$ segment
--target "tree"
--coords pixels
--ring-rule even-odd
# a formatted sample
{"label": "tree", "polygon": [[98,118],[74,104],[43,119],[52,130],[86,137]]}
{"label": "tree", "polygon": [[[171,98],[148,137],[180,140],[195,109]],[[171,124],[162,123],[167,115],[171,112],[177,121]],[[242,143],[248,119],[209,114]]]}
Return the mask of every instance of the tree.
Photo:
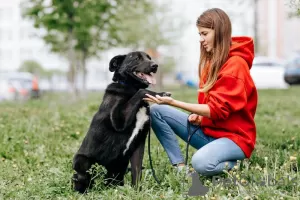
{"label": "tree", "polygon": [[[83,76],[83,84],[87,83],[86,82],[86,60],[92,57],[100,57],[101,52],[108,49],[112,47],[116,47],[121,46],[128,43],[133,43],[128,39],[123,41],[121,36],[129,32],[134,32],[137,30],[130,27],[132,26],[122,27],[122,24],[127,21],[137,20],[137,17],[141,18],[142,15],[146,16],[154,11],[151,1],[145,0],[142,1],[138,0],[132,0],[130,1],[116,1],[117,5],[112,7],[109,3],[96,13],[91,13],[89,7],[85,12],[81,9],[82,14],[81,19],[82,19],[80,31],[75,33],[75,37],[79,43],[75,46],[76,50],[80,52],[79,55],[80,64]],[[122,13],[131,13],[127,16],[122,18]],[[98,16],[100,12],[105,14]],[[129,10],[134,7],[136,9]],[[85,89],[85,84],[82,88]],[[109,14],[108,16],[107,11]]]}
{"label": "tree", "polygon": [[[33,20],[35,28],[42,28],[46,29],[46,33],[43,37],[44,41],[51,46],[51,50],[67,57],[69,64],[69,80],[72,85],[73,91],[77,92],[75,83],[75,79],[78,69],[76,66],[82,66],[84,78],[86,74],[86,60],[91,57],[98,56],[99,52],[106,50],[112,47],[120,46],[124,43],[131,43],[122,39],[123,32],[129,31],[135,31],[131,28],[127,27],[122,27],[123,22],[130,21],[138,15],[140,17],[151,11],[152,0],[133,0],[129,1],[117,0],[48,0],[28,0],[24,5],[24,16]],[[130,13],[126,18],[118,17],[123,13]],[[76,63],[79,56],[80,64]],[[83,82],[85,83],[85,77]]]}
{"label": "tree", "polygon": [[296,17],[300,17],[300,0],[290,0],[290,6],[293,10],[293,11],[289,13],[289,17],[291,18]]}
{"label": "tree", "polygon": [[41,65],[37,62],[33,60],[27,60],[23,62],[19,68],[19,70],[17,71],[24,72],[29,72],[35,75],[40,76],[44,76],[42,75],[46,72],[45,71]]}
{"label": "tree", "polygon": [[[121,37],[120,37],[122,45],[126,47],[130,47],[132,50],[136,50],[141,49],[147,52],[160,66],[157,75],[157,86],[160,90],[163,86],[163,80],[164,74],[170,72],[175,65],[175,61],[169,58],[164,58],[160,55],[159,48],[164,47],[176,45],[176,42],[182,33],[185,25],[184,18],[179,19],[175,17],[176,13],[172,13],[169,8],[170,1],[165,0],[164,3],[158,4],[159,3],[153,4],[148,7],[147,12],[143,11],[136,10],[135,7],[130,7],[128,12],[122,12],[119,16],[120,18],[124,18],[128,19],[121,24],[120,25],[119,30]],[[132,31],[122,31],[128,27],[137,27]],[[132,15],[134,17],[129,18],[128,15]]]}

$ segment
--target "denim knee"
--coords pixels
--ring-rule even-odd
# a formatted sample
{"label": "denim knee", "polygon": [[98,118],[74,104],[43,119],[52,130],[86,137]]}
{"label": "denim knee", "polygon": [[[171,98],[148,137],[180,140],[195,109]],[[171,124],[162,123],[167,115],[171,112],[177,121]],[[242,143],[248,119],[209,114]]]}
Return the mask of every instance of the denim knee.
{"label": "denim knee", "polygon": [[150,116],[152,117],[156,117],[154,116],[160,115],[160,114],[162,110],[166,105],[164,105],[154,104],[150,106]]}
{"label": "denim knee", "polygon": [[192,166],[196,172],[200,173],[201,175],[208,176],[213,176],[215,173],[215,167],[213,163],[209,162],[208,158],[203,156],[195,155],[194,155],[191,160]]}
{"label": "denim knee", "polygon": [[158,104],[154,104],[150,106],[150,114],[152,117],[155,113],[159,112],[159,105]]}

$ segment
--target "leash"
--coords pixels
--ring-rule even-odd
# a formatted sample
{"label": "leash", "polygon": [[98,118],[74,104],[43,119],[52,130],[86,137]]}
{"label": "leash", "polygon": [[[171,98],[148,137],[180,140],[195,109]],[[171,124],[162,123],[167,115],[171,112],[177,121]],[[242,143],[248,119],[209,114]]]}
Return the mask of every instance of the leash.
{"label": "leash", "polygon": [[[188,119],[187,120],[187,126],[188,136],[186,150],[186,157],[185,164],[187,167],[188,159],[188,153],[190,141],[195,132],[200,129],[200,126],[195,129],[191,135],[190,132],[190,123]],[[189,118],[190,115],[194,113],[189,113],[191,114],[187,117]]]}
{"label": "leash", "polygon": [[[162,184],[161,183],[158,179],[155,173],[155,171],[153,167],[151,155],[150,146],[150,138],[151,128],[149,129],[148,138],[148,154],[150,166],[153,176],[158,185]],[[187,120],[187,126],[188,136],[186,150],[186,155],[185,164],[187,167],[188,160],[188,156],[189,144],[192,137],[197,130],[199,130],[200,126],[197,128],[190,134],[190,123],[188,119]],[[151,119],[149,116],[150,124],[150,128],[151,126]],[[189,117],[192,113],[188,116],[189,119]]]}

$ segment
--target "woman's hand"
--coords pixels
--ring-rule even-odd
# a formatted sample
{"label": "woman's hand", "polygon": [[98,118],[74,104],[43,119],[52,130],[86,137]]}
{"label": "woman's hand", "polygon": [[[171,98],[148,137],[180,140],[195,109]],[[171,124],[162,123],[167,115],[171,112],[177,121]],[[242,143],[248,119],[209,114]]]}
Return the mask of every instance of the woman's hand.
{"label": "woman's hand", "polygon": [[196,114],[192,114],[190,115],[189,115],[188,119],[191,124],[195,125],[199,125],[201,122],[202,117]]}
{"label": "woman's hand", "polygon": [[166,104],[171,105],[173,103],[174,99],[170,97],[166,96],[160,97],[162,96],[156,95],[155,97],[151,95],[147,94],[146,93],[147,98],[143,98],[143,100],[154,103],[161,104]]}

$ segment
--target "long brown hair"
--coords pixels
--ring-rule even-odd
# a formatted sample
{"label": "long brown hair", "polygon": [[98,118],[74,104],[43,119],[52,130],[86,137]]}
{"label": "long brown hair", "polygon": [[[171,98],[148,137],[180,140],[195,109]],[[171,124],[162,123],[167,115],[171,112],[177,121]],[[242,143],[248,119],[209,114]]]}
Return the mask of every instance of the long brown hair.
{"label": "long brown hair", "polygon": [[[218,8],[214,8],[207,10],[201,14],[198,18],[196,23],[197,27],[201,27],[213,29],[215,31],[214,42],[214,46],[212,52],[206,52],[205,48],[200,45],[200,52],[199,71],[199,75],[200,85],[202,85],[199,90],[201,92],[207,93],[213,86],[217,79],[218,73],[223,64],[225,63],[228,57],[231,44],[231,35],[232,31],[231,22],[227,14],[222,10]],[[200,75],[206,71],[207,72],[206,77],[206,81],[203,85],[203,76]]]}

